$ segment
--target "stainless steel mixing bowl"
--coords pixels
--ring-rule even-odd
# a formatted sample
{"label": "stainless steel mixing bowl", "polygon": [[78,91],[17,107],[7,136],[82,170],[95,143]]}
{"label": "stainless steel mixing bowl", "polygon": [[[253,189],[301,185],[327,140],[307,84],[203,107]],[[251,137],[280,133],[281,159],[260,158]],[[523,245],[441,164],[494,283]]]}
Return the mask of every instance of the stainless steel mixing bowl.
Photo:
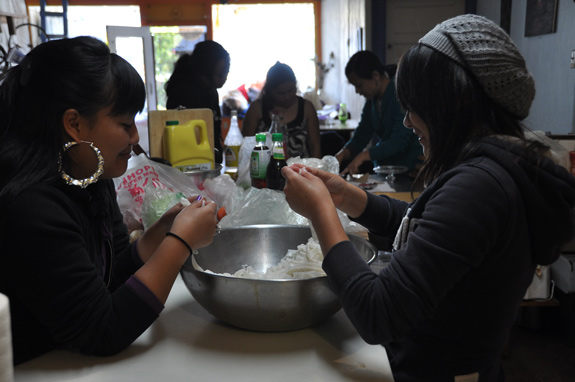
{"label": "stainless steel mixing bowl", "polygon": [[[180,272],[184,282],[196,301],[211,314],[220,320],[237,327],[250,330],[267,332],[290,331],[304,328],[320,323],[335,314],[341,307],[338,298],[331,290],[326,276],[300,280],[262,280],[239,278],[209,273],[195,270],[189,257]],[[306,243],[311,236],[310,228],[303,226],[275,225],[256,225],[222,229],[220,234],[214,237],[213,243],[202,249],[195,255],[198,265],[204,269],[219,273],[234,273],[246,264],[261,272],[265,271],[269,266],[277,264],[286,254],[288,249],[296,249],[298,245]],[[362,237],[350,234],[349,237],[367,263],[371,263],[377,256],[377,248]]]}

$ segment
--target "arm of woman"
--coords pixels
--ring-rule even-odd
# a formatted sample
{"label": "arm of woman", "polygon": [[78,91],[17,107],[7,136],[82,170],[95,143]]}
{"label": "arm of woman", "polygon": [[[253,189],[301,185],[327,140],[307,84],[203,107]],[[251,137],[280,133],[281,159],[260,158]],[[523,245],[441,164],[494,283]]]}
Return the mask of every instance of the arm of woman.
{"label": "arm of woman", "polygon": [[347,142],[345,146],[350,152],[352,156],[353,156],[362,151],[373,137],[374,129],[372,122],[372,100],[367,100],[362,110],[360,120],[357,127],[353,133],[351,139]]}
{"label": "arm of woman", "polygon": [[308,130],[307,141],[308,148],[310,156],[316,158],[321,158],[321,143],[319,126],[319,122],[316,109],[310,101],[306,100],[304,109],[304,113]]}
{"label": "arm of woman", "polygon": [[[138,241],[138,249],[141,257],[145,264],[133,275],[142,283],[164,304],[181,267],[190,254],[189,250],[185,243],[193,249],[201,248],[211,243],[217,222],[216,215],[216,205],[212,201],[206,204],[202,201],[195,201],[189,206],[184,208],[181,203],[168,210]],[[171,232],[179,237],[166,236],[166,232]]]}
{"label": "arm of woman", "polygon": [[350,173],[351,174],[358,174],[360,171],[360,167],[363,163],[367,161],[371,161],[370,150],[365,149],[361,152],[355,156],[351,162],[348,165],[342,172],[342,174]]}
{"label": "arm of woman", "polygon": [[340,164],[351,157],[351,152],[347,147],[343,147],[335,156],[335,157],[338,161]]}
{"label": "arm of woman", "polygon": [[262,113],[261,100],[258,99],[253,102],[248,109],[243,120],[241,132],[244,137],[250,136],[254,136],[256,134],[257,128],[259,122],[262,118]]}
{"label": "arm of woman", "polygon": [[[97,227],[83,209],[81,204],[73,202],[55,187],[39,186],[23,192],[6,216],[10,222],[0,239],[3,249],[0,258],[0,279],[15,301],[13,313],[18,318],[13,328],[18,334],[14,347],[15,358],[21,362],[56,347],[64,347],[94,355],[111,355],[127,347],[156,319],[181,266],[189,255],[187,248],[176,239],[166,238],[145,265],[132,277],[112,288],[102,269],[100,238]],[[186,208],[177,216],[171,229],[196,249],[211,242],[215,229],[215,204],[211,203],[201,208]],[[111,272],[117,272],[116,254],[112,254]]]}

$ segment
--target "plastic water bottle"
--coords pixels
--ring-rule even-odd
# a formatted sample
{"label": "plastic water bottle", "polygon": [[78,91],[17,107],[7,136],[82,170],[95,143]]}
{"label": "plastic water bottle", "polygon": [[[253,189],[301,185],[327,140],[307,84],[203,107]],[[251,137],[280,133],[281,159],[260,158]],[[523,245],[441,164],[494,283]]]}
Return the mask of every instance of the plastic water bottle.
{"label": "plastic water bottle", "polygon": [[231,113],[231,118],[230,127],[224,142],[225,150],[224,148],[225,158],[225,168],[224,172],[229,175],[235,180],[237,179],[239,154],[240,148],[243,142],[243,136],[239,128],[237,116],[237,111],[233,110]]}

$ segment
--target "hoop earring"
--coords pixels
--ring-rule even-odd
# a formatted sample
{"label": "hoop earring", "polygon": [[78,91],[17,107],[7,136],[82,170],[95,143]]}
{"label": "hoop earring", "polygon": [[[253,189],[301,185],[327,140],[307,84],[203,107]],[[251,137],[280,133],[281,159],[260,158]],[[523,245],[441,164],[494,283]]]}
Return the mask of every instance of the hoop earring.
{"label": "hoop earring", "polygon": [[[97,170],[93,175],[87,178],[80,180],[73,178],[64,171],[62,164],[62,153],[59,154],[59,171],[63,180],[64,180],[67,185],[71,185],[80,187],[85,188],[90,185],[98,181],[99,176],[101,176],[104,171],[104,160],[99,149],[91,142],[81,141],[81,143],[85,143],[89,145],[91,149],[95,152],[98,160]],[[72,147],[80,143],[74,141],[70,141],[63,146],[63,152],[67,151]]]}

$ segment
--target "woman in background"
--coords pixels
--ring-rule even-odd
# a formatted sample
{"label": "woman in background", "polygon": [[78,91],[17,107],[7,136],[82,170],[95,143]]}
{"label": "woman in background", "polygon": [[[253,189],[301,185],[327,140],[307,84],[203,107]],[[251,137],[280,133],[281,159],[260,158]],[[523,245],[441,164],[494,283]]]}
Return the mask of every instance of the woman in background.
{"label": "woman in background", "polygon": [[166,109],[187,108],[208,108],[212,110],[214,119],[214,140],[216,163],[222,163],[223,147],[223,142],[221,130],[221,108],[217,89],[221,88],[226,82],[230,66],[230,55],[218,42],[208,40],[197,43],[192,53],[182,55],[175,64],[173,73],[165,86],[167,97]]}
{"label": "woman in background", "polygon": [[[385,345],[395,382],[503,382],[501,356],[525,293],[533,278],[537,264],[548,265],[557,259],[563,246],[573,238],[575,230],[575,179],[568,170],[553,162],[551,153],[541,141],[531,139],[520,123],[528,114],[535,92],[534,82],[519,51],[504,30],[486,18],[474,15],[462,15],[441,23],[401,57],[396,78],[398,98],[406,113],[404,119],[406,130],[419,138],[426,160],[419,174],[426,188],[414,202],[408,203],[385,196],[377,196],[352,185],[337,175],[299,165],[283,168],[286,200],[295,211],[311,220],[324,254],[323,267],[349,318],[366,343]],[[395,240],[392,261],[376,275],[349,240],[339,220],[336,208],[378,235]]]}
{"label": "woman in background", "polygon": [[[356,93],[366,98],[359,124],[352,137],[336,155],[339,162],[342,174],[356,174],[370,172],[374,166],[383,165],[395,165],[404,166],[413,171],[421,161],[422,150],[415,135],[403,127],[403,112],[397,100],[394,78],[396,65],[383,66],[378,57],[372,51],[361,51],[354,54],[347,63],[345,73],[350,84],[354,86]],[[376,139],[373,146],[366,148],[373,139]]]}
{"label": "woman in background", "polygon": [[311,102],[297,95],[297,82],[294,72],[288,65],[278,62],[270,68],[267,74],[265,83],[259,98],[252,102],[245,116],[242,127],[242,135],[247,136],[252,136],[260,132],[267,132],[270,128],[273,114],[278,113],[282,123],[286,126],[287,138],[287,157],[294,157],[299,156],[305,158],[312,157],[321,158],[321,151],[319,127],[319,123],[316,110]]}
{"label": "woman in background", "polygon": [[132,149],[139,139],[134,117],[145,105],[145,87],[136,70],[122,58],[110,52],[106,44],[90,36],[50,41],[37,46],[15,67],[4,73],[0,79],[0,292],[8,296],[10,303],[14,362],[18,364],[55,349],[63,349],[86,354],[103,356],[116,354],[127,347],[151,325],[160,313],[180,269],[192,250],[210,244],[216,228],[215,203],[194,200],[187,208],[179,204],[169,210],[132,245],[117,203],[113,179],[122,175],[126,170]]}

